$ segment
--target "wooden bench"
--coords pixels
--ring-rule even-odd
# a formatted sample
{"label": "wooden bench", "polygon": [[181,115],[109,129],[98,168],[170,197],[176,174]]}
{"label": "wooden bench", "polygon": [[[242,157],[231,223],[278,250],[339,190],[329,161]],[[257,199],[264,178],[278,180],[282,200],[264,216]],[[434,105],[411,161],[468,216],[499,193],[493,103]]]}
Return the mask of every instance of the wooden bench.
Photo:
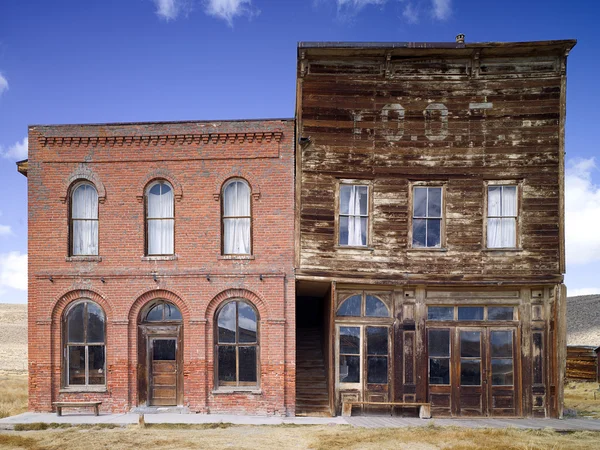
{"label": "wooden bench", "polygon": [[55,402],[51,403],[56,407],[57,412],[57,416],[62,416],[62,408],[69,407],[93,407],[95,416],[99,416],[99,407],[102,402],[100,401],[83,401],[79,402]]}
{"label": "wooden bench", "polygon": [[351,401],[349,402],[344,402],[342,410],[342,416],[351,416],[352,408],[354,406],[363,405],[367,405],[390,406],[390,415],[393,415],[393,407],[402,407],[406,406],[411,407],[420,407],[419,416],[422,419],[431,419],[431,408],[430,403],[419,403],[397,402],[367,402]]}

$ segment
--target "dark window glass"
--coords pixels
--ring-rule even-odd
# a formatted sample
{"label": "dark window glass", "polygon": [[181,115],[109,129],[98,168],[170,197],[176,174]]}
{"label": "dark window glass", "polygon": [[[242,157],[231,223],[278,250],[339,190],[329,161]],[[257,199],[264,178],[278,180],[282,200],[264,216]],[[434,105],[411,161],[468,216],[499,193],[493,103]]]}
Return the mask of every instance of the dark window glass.
{"label": "dark window glass", "polygon": [[441,199],[442,189],[438,187],[429,187],[428,190],[428,217],[441,217]]}
{"label": "dark window glass", "polygon": [[83,343],[85,339],[84,336],[84,303],[81,303],[71,308],[68,314],[67,326],[68,328],[68,341],[71,343]]}
{"label": "dark window glass", "polygon": [[450,334],[449,330],[440,330],[430,329],[428,333],[428,348],[430,357],[449,357],[450,353]]}
{"label": "dark window glass", "polygon": [[360,382],[360,356],[352,356],[340,355],[339,381],[343,383],[356,383]]}
{"label": "dark window glass", "polygon": [[69,375],[69,385],[86,385],[85,366],[85,346],[70,346],[68,353]]}
{"label": "dark window glass", "polygon": [[513,353],[513,338],[512,331],[491,331],[491,354],[492,358],[497,358],[495,357],[504,358],[508,357],[512,359]]}
{"label": "dark window glass", "polygon": [[454,320],[454,307],[428,307],[428,320],[444,321],[449,320]]}
{"label": "dark window glass", "polygon": [[87,343],[103,343],[105,339],[104,338],[104,315],[100,307],[92,303],[88,303],[87,306],[88,319],[87,336]]}
{"label": "dark window glass", "polygon": [[426,225],[428,220],[424,219],[413,219],[413,247],[427,247],[427,227]]}
{"label": "dark window glass", "polygon": [[218,346],[218,380],[222,382],[236,382],[236,346]]}
{"label": "dark window glass", "polygon": [[153,360],[165,360],[172,361],[176,359],[176,343],[175,339],[154,339],[153,342]]}
{"label": "dark window glass", "polygon": [[458,320],[469,320],[478,321],[483,320],[483,315],[484,307],[458,307]]}
{"label": "dark window glass", "polygon": [[441,219],[427,219],[427,234],[426,239],[427,237],[426,246],[429,247],[440,247],[441,239]]}
{"label": "dark window glass", "polygon": [[367,327],[367,355],[388,355],[388,329],[384,327]]}
{"label": "dark window glass", "polygon": [[238,318],[239,338],[239,342],[248,343],[253,343],[257,342],[257,321],[256,314],[253,308],[242,302],[238,302]]}
{"label": "dark window glass", "polygon": [[492,385],[497,386],[509,386],[513,385],[513,359],[502,359],[492,358]]}
{"label": "dark window glass", "polygon": [[412,222],[413,247],[418,247],[433,248],[441,246],[441,227],[442,187],[415,187],[413,191],[413,224]]}
{"label": "dark window glass", "polygon": [[474,385],[473,386],[481,385],[481,360],[477,359],[461,359],[461,385],[466,386]]}
{"label": "dark window glass", "polygon": [[360,354],[360,327],[340,327],[340,354],[353,354],[357,355]]}
{"label": "dark window glass", "polygon": [[380,299],[375,296],[367,295],[366,298],[366,316],[375,317],[389,317],[389,312],[386,306]]}
{"label": "dark window glass", "polygon": [[504,320],[510,321],[514,320],[514,307],[488,307],[488,320],[506,321]]}
{"label": "dark window glass", "polygon": [[151,308],[147,315],[146,320],[149,321],[162,321],[163,319],[163,303],[158,303],[158,304]]}
{"label": "dark window glass", "polygon": [[481,356],[480,339],[481,336],[479,331],[461,331],[460,333],[461,357],[473,357],[478,358]]}
{"label": "dark window glass", "polygon": [[421,188],[417,187],[414,189],[413,208],[413,213],[414,217],[427,217],[427,188]]}
{"label": "dark window glass", "polygon": [[218,339],[219,343],[236,343],[236,302],[230,302],[223,307],[219,313],[218,318]]}
{"label": "dark window glass", "polygon": [[104,346],[96,345],[92,345],[88,347],[89,369],[88,367],[89,380],[89,384],[95,384],[93,385],[101,384],[105,384],[105,357]]}
{"label": "dark window glass", "polygon": [[344,301],[339,308],[337,314],[338,316],[342,316],[361,317],[361,301],[362,295],[353,295]]}
{"label": "dark window glass", "polygon": [[368,356],[367,361],[367,383],[376,384],[388,384],[388,357]]}
{"label": "dark window glass", "polygon": [[173,305],[168,303],[164,303],[164,320],[167,321],[181,321],[182,319],[181,313],[177,307]]}
{"label": "dark window glass", "polygon": [[239,376],[240,382],[249,383],[247,382],[255,383],[257,380],[257,369],[256,346],[239,346]]}
{"label": "dark window glass", "polygon": [[429,363],[429,383],[433,385],[446,385],[450,384],[449,358],[430,358]]}
{"label": "dark window glass", "polygon": [[534,332],[533,335],[533,384],[543,384],[543,334],[540,332]]}

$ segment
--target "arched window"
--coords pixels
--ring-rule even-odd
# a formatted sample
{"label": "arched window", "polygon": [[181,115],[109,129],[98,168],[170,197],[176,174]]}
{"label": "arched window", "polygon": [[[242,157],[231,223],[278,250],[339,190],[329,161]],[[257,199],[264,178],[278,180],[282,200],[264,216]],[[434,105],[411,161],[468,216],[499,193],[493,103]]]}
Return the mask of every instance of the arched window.
{"label": "arched window", "polygon": [[223,229],[222,236],[222,250],[224,255],[233,254],[251,254],[251,218],[250,189],[246,181],[239,179],[234,179],[224,185],[222,199],[222,225]]}
{"label": "arched window", "polygon": [[106,360],[105,355],[105,315],[100,306],[89,300],[83,300],[73,304],[65,313],[63,327],[65,349],[64,353],[65,363],[65,373],[64,377],[66,386],[85,385],[105,385]]}
{"label": "arched window", "polygon": [[225,304],[217,313],[216,359],[217,365],[217,385],[222,386],[258,386],[258,321],[257,314],[253,307],[241,300],[235,300]]}
{"label": "arched window", "polygon": [[376,317],[385,318],[390,317],[390,311],[384,302],[377,296],[363,292],[364,293],[352,295],[342,301],[337,311],[336,315],[339,317]]}
{"label": "arched window", "polygon": [[173,190],[170,184],[164,181],[158,181],[153,183],[147,188],[146,195],[146,247],[147,255],[174,255],[174,197]]}
{"label": "arched window", "polygon": [[159,301],[153,304],[143,318],[143,322],[164,322],[181,321],[182,317],[181,313],[178,308],[174,305],[170,303],[163,300],[159,300]]}
{"label": "arched window", "polygon": [[90,255],[98,255],[98,195],[94,185],[84,182],[76,185],[72,191],[71,200],[71,255],[75,256]]}

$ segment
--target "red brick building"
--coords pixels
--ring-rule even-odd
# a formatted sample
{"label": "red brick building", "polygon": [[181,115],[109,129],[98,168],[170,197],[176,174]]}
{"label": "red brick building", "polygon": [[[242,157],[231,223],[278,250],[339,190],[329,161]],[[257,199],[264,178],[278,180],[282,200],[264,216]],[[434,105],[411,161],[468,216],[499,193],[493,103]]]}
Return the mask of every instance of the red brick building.
{"label": "red brick building", "polygon": [[262,120],[250,121],[145,123],[29,127],[29,160],[19,168],[28,176],[29,226],[29,408],[34,411],[51,411],[53,402],[86,399],[102,401],[101,411],[123,412],[139,406],[179,405],[193,411],[293,415],[295,390],[294,198],[294,120]]}

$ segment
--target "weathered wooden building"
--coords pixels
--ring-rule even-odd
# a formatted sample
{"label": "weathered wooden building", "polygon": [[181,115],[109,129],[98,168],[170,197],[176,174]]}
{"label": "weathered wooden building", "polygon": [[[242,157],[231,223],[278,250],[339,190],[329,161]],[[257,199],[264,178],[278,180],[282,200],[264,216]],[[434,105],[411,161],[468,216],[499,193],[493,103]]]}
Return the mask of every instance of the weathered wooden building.
{"label": "weathered wooden building", "polygon": [[[431,402],[433,416],[561,416],[565,360],[564,211],[564,147],[566,60],[574,40],[514,43],[465,43],[459,38],[456,43],[300,43],[298,47],[296,124],[298,143],[296,153],[297,413],[340,413],[343,402]],[[372,409],[371,405],[358,404],[357,408]]]}

